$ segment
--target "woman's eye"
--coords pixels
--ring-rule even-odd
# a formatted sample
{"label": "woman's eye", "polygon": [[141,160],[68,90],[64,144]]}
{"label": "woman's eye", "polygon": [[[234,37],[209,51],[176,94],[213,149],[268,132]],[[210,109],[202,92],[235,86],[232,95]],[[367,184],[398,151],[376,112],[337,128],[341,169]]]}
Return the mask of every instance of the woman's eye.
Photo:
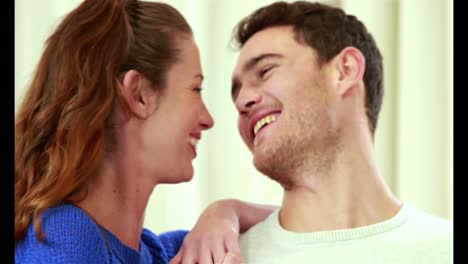
{"label": "woman's eye", "polygon": [[200,92],[204,89],[200,87],[197,87],[192,90],[198,93],[202,93]]}

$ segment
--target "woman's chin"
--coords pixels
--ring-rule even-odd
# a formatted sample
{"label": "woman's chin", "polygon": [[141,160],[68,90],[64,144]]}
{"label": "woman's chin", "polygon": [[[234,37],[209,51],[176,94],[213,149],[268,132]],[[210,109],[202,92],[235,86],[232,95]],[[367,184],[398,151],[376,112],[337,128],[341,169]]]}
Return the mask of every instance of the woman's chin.
{"label": "woman's chin", "polygon": [[187,182],[191,181],[193,177],[193,173],[189,174],[191,175],[182,176],[181,179],[180,183]]}
{"label": "woman's chin", "polygon": [[166,183],[173,184],[188,182],[192,180],[193,176],[193,171],[191,171],[186,173],[185,173],[177,175],[177,176],[170,177]]}

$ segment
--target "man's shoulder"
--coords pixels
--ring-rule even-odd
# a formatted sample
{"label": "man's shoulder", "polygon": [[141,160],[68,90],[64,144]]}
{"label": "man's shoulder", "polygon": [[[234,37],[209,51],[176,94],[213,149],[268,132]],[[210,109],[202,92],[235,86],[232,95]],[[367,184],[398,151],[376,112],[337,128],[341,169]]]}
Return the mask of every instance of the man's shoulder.
{"label": "man's shoulder", "polygon": [[270,231],[270,230],[275,229],[279,227],[279,208],[274,211],[266,218],[262,221],[259,222],[253,226],[248,230],[242,234],[241,235],[240,237],[245,237]]}
{"label": "man's shoulder", "polygon": [[407,215],[406,222],[399,228],[389,234],[391,236],[385,236],[386,239],[382,241],[386,248],[392,248],[392,252],[399,255],[402,260],[412,260],[408,263],[451,263],[453,256],[453,224],[450,220],[437,216],[415,206],[408,204],[404,204]]}
{"label": "man's shoulder", "polygon": [[406,204],[407,209],[409,217],[408,218],[408,227],[409,231],[417,232],[424,236],[434,239],[453,239],[453,222],[447,219],[429,213],[425,211],[410,204]]}
{"label": "man's shoulder", "polygon": [[280,227],[278,218],[279,208],[272,213],[264,220],[258,223],[242,234],[240,235],[239,242],[241,248],[251,247],[253,245],[261,245],[259,244],[265,245],[267,241],[271,242],[277,240],[278,236],[277,232]]}

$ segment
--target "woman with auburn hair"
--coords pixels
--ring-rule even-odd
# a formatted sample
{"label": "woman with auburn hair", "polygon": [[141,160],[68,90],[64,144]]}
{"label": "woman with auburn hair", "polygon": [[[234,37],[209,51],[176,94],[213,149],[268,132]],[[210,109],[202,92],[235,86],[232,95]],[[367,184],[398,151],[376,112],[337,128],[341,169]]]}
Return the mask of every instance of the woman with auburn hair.
{"label": "woman with auburn hair", "polygon": [[18,111],[15,122],[15,263],[152,263],[192,263],[238,263],[240,258],[237,240],[239,234],[271,213],[272,207],[245,203],[234,199],[214,202],[202,214],[192,232],[177,230],[157,235],[143,227],[144,213],[150,196],[155,186],[162,183],[177,183],[189,181],[193,175],[192,159],[196,157],[196,145],[203,131],[213,126],[213,121],[205,106],[200,93],[203,78],[198,49],[193,39],[191,28],[181,14],[171,6],[162,3],[125,0],[86,0],[64,18],[48,40],[32,82]]}

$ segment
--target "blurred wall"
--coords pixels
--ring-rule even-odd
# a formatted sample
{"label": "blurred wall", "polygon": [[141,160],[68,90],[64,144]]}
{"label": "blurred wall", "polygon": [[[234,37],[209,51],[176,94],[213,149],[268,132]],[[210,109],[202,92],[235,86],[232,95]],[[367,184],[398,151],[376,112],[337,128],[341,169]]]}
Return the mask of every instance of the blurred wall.
{"label": "blurred wall", "polygon": [[[323,2],[340,7],[362,20],[374,36],[384,56],[385,86],[385,96],[377,130],[375,147],[378,161],[387,181],[398,197],[436,215],[449,219],[453,218],[453,2],[442,0],[336,0]],[[182,12],[192,26],[201,54],[205,79],[203,96],[215,121],[215,128],[206,132],[199,144],[199,155],[194,162],[195,172],[194,179],[188,183],[158,186],[151,197],[146,214],[145,225],[157,233],[178,228],[190,229],[203,209],[210,203],[218,199],[235,198],[258,203],[280,204],[283,192],[279,185],[257,172],[251,162],[252,158],[237,132],[237,114],[230,97],[230,79],[238,54],[230,43],[232,29],[239,20],[259,7],[274,2],[269,0],[164,0]],[[66,13],[79,4],[81,0],[15,0],[15,105],[16,109],[38,62],[45,40]]]}

